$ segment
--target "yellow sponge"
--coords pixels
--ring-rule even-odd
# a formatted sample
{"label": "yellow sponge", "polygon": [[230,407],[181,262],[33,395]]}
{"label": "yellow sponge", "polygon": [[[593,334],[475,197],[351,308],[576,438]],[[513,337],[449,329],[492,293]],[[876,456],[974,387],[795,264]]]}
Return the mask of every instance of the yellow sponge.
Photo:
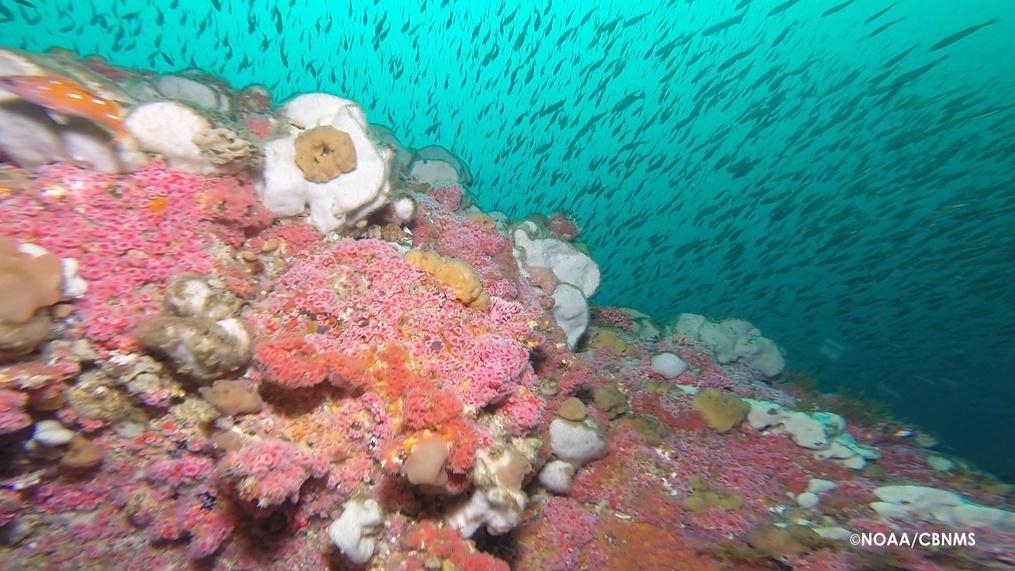
{"label": "yellow sponge", "polygon": [[484,312],[489,308],[490,298],[473,268],[465,261],[455,258],[442,256],[433,252],[421,250],[411,250],[404,255],[405,262],[430,274],[436,279],[448,286],[462,303]]}
{"label": "yellow sponge", "polygon": [[693,398],[692,405],[704,419],[707,425],[714,430],[721,433],[727,432],[741,423],[746,417],[751,407],[734,393],[716,388],[708,388],[701,391]]}

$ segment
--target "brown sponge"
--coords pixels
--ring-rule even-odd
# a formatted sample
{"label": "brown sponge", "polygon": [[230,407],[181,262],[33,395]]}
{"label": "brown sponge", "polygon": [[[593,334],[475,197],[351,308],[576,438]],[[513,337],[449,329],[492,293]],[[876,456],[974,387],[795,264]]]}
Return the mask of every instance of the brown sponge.
{"label": "brown sponge", "polygon": [[58,257],[49,253],[37,256],[21,252],[18,248],[18,243],[12,238],[0,237],[0,291],[5,292],[0,298],[0,320],[12,324],[28,323],[33,317],[38,309],[52,305],[59,301],[61,295],[62,263]]}
{"label": "brown sponge", "polygon": [[349,134],[329,125],[308,128],[295,138],[295,162],[303,173],[306,180],[318,183],[326,182],[357,168],[357,158],[354,146]]}
{"label": "brown sponge", "polygon": [[439,437],[429,437],[420,440],[402,465],[402,472],[411,484],[426,486],[443,486],[447,481],[445,466],[450,450],[447,442]]}
{"label": "brown sponge", "polygon": [[256,388],[242,381],[234,380],[216,380],[212,386],[199,387],[198,391],[204,399],[224,414],[232,416],[257,413],[263,408],[264,403]]}

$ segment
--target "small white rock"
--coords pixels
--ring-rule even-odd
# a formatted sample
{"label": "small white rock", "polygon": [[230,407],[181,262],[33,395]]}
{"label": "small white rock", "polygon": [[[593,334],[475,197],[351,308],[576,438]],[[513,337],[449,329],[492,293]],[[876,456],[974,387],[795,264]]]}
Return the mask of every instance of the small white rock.
{"label": "small white rock", "polygon": [[832,481],[814,478],[810,479],[810,480],[806,491],[818,494],[837,488],[837,483]]}
{"label": "small white rock", "polygon": [[824,526],[822,527],[817,527],[811,528],[820,536],[825,539],[836,541],[846,541],[850,539],[852,532],[845,528],[838,526]]}
{"label": "small white rock", "polygon": [[930,455],[927,459],[928,466],[937,471],[944,472],[950,472],[954,470],[956,466],[955,462],[943,456],[937,455]]}
{"label": "small white rock", "polygon": [[820,497],[816,494],[812,492],[803,492],[797,496],[797,501],[798,505],[806,509],[814,509],[820,502]]}
{"label": "small white rock", "polygon": [[652,369],[657,373],[667,379],[671,379],[676,377],[683,373],[689,367],[678,355],[668,352],[656,354],[652,357],[651,364]]}
{"label": "small white rock", "polygon": [[55,447],[68,444],[73,438],[75,433],[65,427],[56,420],[43,420],[36,423],[34,427],[33,441],[43,446],[50,447]]}

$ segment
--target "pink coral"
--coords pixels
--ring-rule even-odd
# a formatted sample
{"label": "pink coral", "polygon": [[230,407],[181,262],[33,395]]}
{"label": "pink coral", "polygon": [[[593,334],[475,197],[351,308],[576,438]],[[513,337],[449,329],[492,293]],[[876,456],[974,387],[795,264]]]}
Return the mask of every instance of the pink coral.
{"label": "pink coral", "polygon": [[24,502],[20,494],[10,490],[0,489],[0,528],[5,526],[17,518],[19,514],[25,507]]}
{"label": "pink coral", "polygon": [[498,410],[498,414],[505,417],[512,434],[518,436],[524,436],[538,429],[542,423],[546,409],[544,400],[528,389],[523,389],[510,397],[506,403]]}
{"label": "pink coral", "polygon": [[[92,340],[111,347],[130,347],[130,340],[123,332],[140,320],[158,311],[160,287],[170,275],[182,271],[207,272],[215,266],[207,236],[225,227],[213,221],[200,219],[198,193],[205,184],[205,178],[167,170],[161,163],[153,163],[141,171],[119,176],[91,173],[65,164],[41,168],[30,189],[3,200],[0,234],[16,235],[40,245],[57,255],[78,259],[81,274],[89,283],[89,292],[74,305],[82,320],[82,327]],[[249,184],[235,189],[234,197],[252,200],[253,192]],[[150,284],[156,286],[148,292],[143,288]]]}
{"label": "pink coral", "polygon": [[324,359],[303,341],[301,337],[294,335],[287,335],[268,342],[259,343],[255,350],[255,362],[263,369],[269,382],[285,388],[298,388],[309,387],[319,384],[327,378],[329,370]]}
{"label": "pink coral", "polygon": [[452,211],[457,210],[460,206],[463,194],[461,187],[457,185],[451,185],[432,189],[427,193],[431,199],[445,209]]}
{"label": "pink coral", "polygon": [[462,414],[462,404],[457,397],[446,391],[438,389],[428,389],[421,387],[409,388],[404,401],[403,408],[405,427],[410,430],[418,430],[426,428],[435,429],[447,422],[457,418]]}
{"label": "pink coral", "polygon": [[234,519],[226,510],[212,506],[212,495],[207,495],[198,502],[193,502],[186,507],[181,518],[186,522],[190,540],[187,550],[192,559],[199,560],[213,555],[232,534],[234,529]]}
{"label": "pink coral", "polygon": [[478,409],[494,404],[499,404],[514,392],[526,373],[531,373],[528,350],[516,341],[497,334],[488,334],[474,340],[468,347],[468,351],[460,367],[460,374],[450,379],[458,385],[458,390],[463,391],[462,400],[467,407]]}
{"label": "pink coral", "polygon": [[[405,556],[407,559],[400,568],[429,568],[429,562],[434,559],[443,561],[452,568],[476,571],[508,571],[508,565],[490,555],[479,552],[472,543],[462,538],[458,531],[450,527],[442,527],[426,520],[412,525],[407,531],[398,534],[408,551]],[[410,566],[414,562],[418,567]]]}
{"label": "pink coral", "polygon": [[545,542],[548,560],[540,562],[549,568],[560,569],[572,569],[578,563],[578,559],[586,548],[596,537],[597,515],[571,499],[558,497],[550,497],[542,508],[539,520],[533,523],[536,529],[530,531],[538,532],[541,540]]}
{"label": "pink coral", "polygon": [[212,472],[213,464],[210,459],[197,456],[186,456],[181,458],[164,460],[153,463],[144,471],[147,479],[153,482],[162,483],[174,488],[193,485],[205,480]]}
{"label": "pink coral", "polygon": [[632,331],[634,328],[634,323],[630,315],[625,311],[619,308],[613,307],[594,307],[592,311],[593,319],[597,324],[615,328],[624,331]]}
{"label": "pink coral", "polygon": [[225,458],[219,472],[227,482],[231,483],[239,498],[256,505],[259,509],[277,506],[287,501],[298,501],[301,487],[307,479],[325,476],[329,470],[329,461],[325,456],[292,443],[275,439],[253,441]]}
{"label": "pink coral", "polygon": [[23,393],[6,389],[0,389],[0,435],[13,433],[24,429],[31,425],[32,421],[31,417],[23,410],[27,402],[27,396]]}

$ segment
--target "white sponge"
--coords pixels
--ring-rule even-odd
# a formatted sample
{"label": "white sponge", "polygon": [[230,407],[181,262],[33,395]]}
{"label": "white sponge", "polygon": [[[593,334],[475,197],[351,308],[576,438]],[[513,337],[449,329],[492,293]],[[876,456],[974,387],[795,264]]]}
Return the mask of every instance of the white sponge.
{"label": "white sponge", "polygon": [[565,494],[569,493],[572,487],[575,473],[575,466],[568,462],[561,460],[552,460],[546,464],[540,472],[538,478],[539,483],[546,489],[557,494]]}
{"label": "white sponge", "polygon": [[573,350],[586,330],[590,320],[590,313],[586,299],[579,288],[567,283],[561,283],[556,286],[553,292],[554,305],[552,313],[556,323],[564,332],[566,336],[568,347]]}
{"label": "white sponge", "polygon": [[971,502],[955,492],[929,487],[910,485],[891,485],[876,488],[873,493],[882,501],[870,503],[871,507],[887,520],[904,521],[919,520],[936,522],[952,528],[962,529],[991,527],[1006,532],[1015,531],[1015,513]]}
{"label": "white sponge", "polygon": [[867,461],[879,458],[879,453],[877,449],[859,444],[846,430],[846,421],[839,415],[827,412],[818,412],[808,413],[789,410],[775,403],[750,399],[744,399],[751,407],[747,417],[748,424],[757,430],[767,431],[777,434],[788,434],[797,445],[815,451],[815,458],[833,460],[846,467],[859,470],[865,467]]}
{"label": "white sponge", "polygon": [[154,101],[137,106],[129,114],[124,123],[126,128],[145,150],[162,155],[168,167],[195,174],[212,174],[218,172],[216,168],[195,142],[195,137],[213,127],[206,117],[184,104],[173,101]]}
{"label": "white sponge", "polygon": [[736,319],[728,319],[717,322],[711,321],[702,315],[692,314],[680,314],[675,322],[674,331],[679,334],[701,342],[712,350],[718,362],[724,364],[738,360],[768,377],[774,377],[781,373],[785,367],[784,358],[775,342],[762,336],[760,331],[747,321]]}
{"label": "white sponge", "polygon": [[[292,124],[286,137],[271,141],[265,145],[265,158],[263,171],[256,184],[261,204],[278,216],[290,216],[300,214],[309,203],[311,222],[321,231],[326,233],[348,227],[363,219],[386,203],[390,192],[389,165],[394,153],[392,149],[378,149],[368,137],[365,113],[355,102],[326,94],[314,93],[299,96],[288,102],[281,112]],[[307,181],[295,161],[295,139],[303,130],[328,124],[349,135],[356,153],[356,168],[326,182],[318,183]]]}
{"label": "white sponge", "polygon": [[552,421],[549,428],[549,434],[551,449],[558,458],[580,466],[592,461],[606,456],[608,452],[608,444],[599,431],[593,420],[588,418],[583,422],[573,422],[558,418]]}
{"label": "white sponge", "polygon": [[383,520],[379,504],[374,499],[352,499],[343,504],[343,514],[328,526],[328,533],[335,546],[352,562],[356,564],[363,564],[370,560],[374,553],[377,541],[375,534],[379,531]]}
{"label": "white sponge", "polygon": [[539,237],[541,230],[534,222],[527,221],[520,224],[512,230],[511,235],[515,256],[524,268],[539,267],[551,270],[559,282],[571,284],[580,289],[583,295],[588,299],[596,292],[600,284],[601,277],[600,270],[593,259],[570,243],[554,238]]}

